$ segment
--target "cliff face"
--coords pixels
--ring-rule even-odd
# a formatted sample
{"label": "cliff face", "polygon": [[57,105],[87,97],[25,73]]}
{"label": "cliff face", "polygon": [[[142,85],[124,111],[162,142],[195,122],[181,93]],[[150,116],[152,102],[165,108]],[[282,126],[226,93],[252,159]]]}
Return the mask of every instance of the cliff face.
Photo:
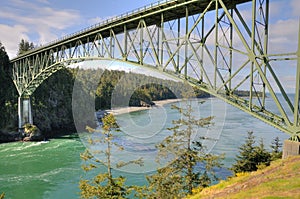
{"label": "cliff face", "polygon": [[67,69],[64,69],[54,74],[41,84],[34,93],[32,97],[32,102],[34,123],[46,136],[50,137],[54,136],[58,133],[71,133],[75,131],[72,114],[72,93],[74,81],[74,76],[72,72]]}

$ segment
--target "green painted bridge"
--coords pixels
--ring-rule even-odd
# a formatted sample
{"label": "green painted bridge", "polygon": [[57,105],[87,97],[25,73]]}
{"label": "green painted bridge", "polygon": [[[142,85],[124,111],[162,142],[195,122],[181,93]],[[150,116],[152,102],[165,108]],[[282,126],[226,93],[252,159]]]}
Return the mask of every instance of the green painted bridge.
{"label": "green painted bridge", "polygon": [[[149,67],[162,73],[167,73],[180,78],[208,93],[219,98],[257,118],[287,133],[294,139],[299,141],[300,133],[299,111],[300,55],[300,48],[298,44],[298,51],[284,54],[269,54],[268,45],[269,29],[269,0],[164,0],[138,9],[107,20],[34,49],[11,60],[13,67],[13,80],[19,94],[19,128],[26,122],[32,123],[30,96],[42,82],[56,72],[69,65],[87,60],[99,60],[104,59],[117,60]],[[295,70],[295,96],[291,100],[273,66],[277,61],[282,65],[294,62]],[[244,18],[238,7],[245,4],[252,8],[252,19]],[[267,93],[276,105],[277,111],[271,111],[267,109],[266,100]],[[235,95],[235,90],[249,90],[250,98],[243,98]]]}

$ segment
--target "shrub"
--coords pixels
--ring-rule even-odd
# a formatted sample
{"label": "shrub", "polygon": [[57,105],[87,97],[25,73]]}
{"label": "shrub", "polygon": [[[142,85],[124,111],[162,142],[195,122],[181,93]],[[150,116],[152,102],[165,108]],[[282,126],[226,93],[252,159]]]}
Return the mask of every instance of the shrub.
{"label": "shrub", "polygon": [[270,164],[271,158],[271,154],[265,149],[264,145],[263,140],[261,140],[259,146],[255,146],[255,137],[253,136],[253,132],[248,132],[248,135],[244,144],[239,147],[239,155],[237,155],[236,163],[232,166],[231,170],[236,174],[242,172],[248,172],[255,171],[259,168],[260,168],[264,167],[261,165],[269,166]]}

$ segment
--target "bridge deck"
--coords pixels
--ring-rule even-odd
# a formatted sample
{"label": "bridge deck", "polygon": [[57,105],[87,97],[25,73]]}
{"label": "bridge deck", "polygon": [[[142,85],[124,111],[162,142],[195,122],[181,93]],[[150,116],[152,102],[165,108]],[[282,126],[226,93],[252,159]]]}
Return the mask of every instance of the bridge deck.
{"label": "bridge deck", "polygon": [[[157,24],[158,26],[161,22],[161,15],[163,12],[164,22],[169,21],[180,18],[185,17],[187,7],[189,16],[194,15],[198,13],[202,13],[211,1],[212,0],[168,0],[158,2],[112,18],[84,29],[80,31],[64,37],[54,41],[46,45],[23,54],[11,60],[13,62],[24,58],[25,57],[55,48],[65,44],[72,44],[76,42],[79,38],[84,42],[90,41],[94,38],[96,34],[100,32],[104,38],[110,36],[110,30],[112,27],[116,34],[124,31],[124,24],[126,24],[127,31],[136,28],[138,24],[140,19],[143,18],[148,26]],[[250,0],[222,0],[228,8],[232,8],[239,4],[252,1]],[[210,10],[214,10],[216,6],[212,6]]]}

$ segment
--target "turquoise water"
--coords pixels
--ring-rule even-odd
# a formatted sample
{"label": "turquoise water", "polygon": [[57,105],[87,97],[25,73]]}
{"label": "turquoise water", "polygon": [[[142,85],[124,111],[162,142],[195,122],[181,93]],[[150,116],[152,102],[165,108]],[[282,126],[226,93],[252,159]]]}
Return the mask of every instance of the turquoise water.
{"label": "turquoise water", "polygon": [[[6,192],[6,198],[19,199],[36,199],[79,198],[78,191],[78,183],[81,177],[85,175],[81,168],[82,163],[78,155],[85,150],[83,135],[79,135],[79,137],[72,136],[68,136],[58,139],[53,139],[47,143],[40,142],[26,143],[18,142],[12,143],[0,144],[0,192]],[[200,129],[201,133],[211,137],[216,138],[216,141],[206,143],[210,152],[217,153],[225,153],[226,157],[224,161],[224,166],[229,167],[234,163],[234,159],[238,151],[238,147],[243,143],[248,131],[253,131],[257,139],[263,138],[267,148],[277,135],[281,141],[288,138],[287,135],[242,112],[235,108],[224,103],[217,99],[208,99],[204,104],[194,101],[195,110],[202,118],[211,115],[216,116],[214,120],[215,124],[208,129]],[[157,166],[153,162],[155,157],[154,148],[155,144],[168,134],[167,128],[171,126],[171,120],[178,118],[178,114],[170,108],[170,103],[162,109],[158,109],[150,111],[142,111],[118,116],[117,120],[121,125],[124,132],[119,138],[119,142],[125,146],[125,154],[118,156],[118,158],[128,157],[128,154],[133,155],[138,157],[142,156],[146,162],[145,167],[138,170],[132,167],[128,167],[120,171],[114,171],[114,175],[126,175],[129,184],[145,184],[145,176]],[[225,177],[230,174],[225,168],[217,172],[220,176]],[[106,169],[102,167],[95,171],[96,172]]]}
{"label": "turquoise water", "polygon": [[78,138],[65,137],[61,139],[54,139],[47,143],[38,142],[28,143],[23,143],[19,142],[3,144],[0,145],[0,157],[1,161],[0,166],[0,191],[6,193],[6,198],[24,198],[62,198],[63,195],[66,198],[76,198],[78,182],[82,173],[80,166],[81,162],[78,154],[85,149]]}

